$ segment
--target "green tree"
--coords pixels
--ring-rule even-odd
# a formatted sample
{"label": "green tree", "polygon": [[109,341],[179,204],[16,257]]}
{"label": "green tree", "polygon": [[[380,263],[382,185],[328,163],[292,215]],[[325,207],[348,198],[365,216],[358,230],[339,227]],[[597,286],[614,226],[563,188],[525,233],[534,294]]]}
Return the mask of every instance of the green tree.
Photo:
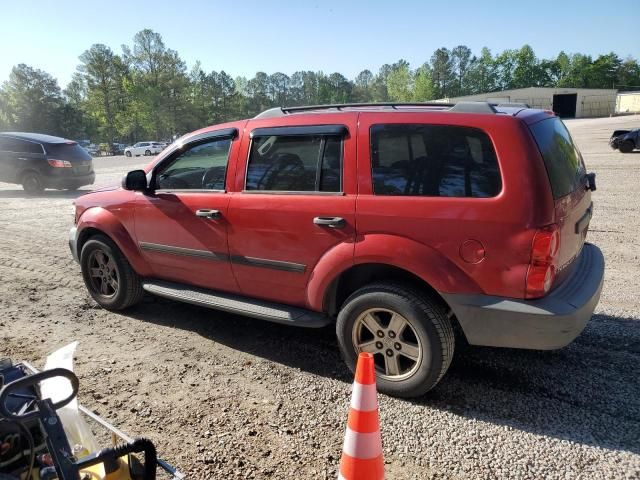
{"label": "green tree", "polygon": [[412,74],[409,67],[409,63],[405,60],[401,60],[393,65],[387,77],[387,90],[390,100],[401,102],[409,102],[413,96],[413,81]]}
{"label": "green tree", "polygon": [[431,57],[431,66],[432,78],[436,91],[436,95],[441,98],[454,96],[454,85],[455,77],[453,71],[453,64],[449,50],[445,48],[438,48]]}
{"label": "green tree", "polygon": [[588,77],[587,86],[591,88],[613,88],[619,83],[618,76],[623,61],[614,53],[612,52],[605,55],[600,55],[588,68]]}
{"label": "green tree", "polygon": [[489,49],[485,46],[481,51],[480,56],[472,58],[467,76],[467,82],[468,92],[471,94],[496,91],[498,82],[498,67]]}
{"label": "green tree", "polygon": [[96,122],[98,126],[100,139],[112,142],[116,139],[116,112],[122,104],[119,98],[122,94],[122,78],[125,69],[120,57],[114,54],[110,48],[102,44],[94,44],[79,57],[81,62],[78,70],[82,77],[82,84],[86,89],[86,109]]}
{"label": "green tree", "polygon": [[500,90],[504,90],[514,88],[515,83],[514,78],[514,73],[517,63],[517,56],[518,54],[516,50],[505,50],[495,58],[496,71],[497,75],[496,80],[496,87]]}
{"label": "green tree", "polygon": [[422,102],[428,101],[436,99],[435,87],[432,78],[430,69],[428,63],[425,63],[424,65],[417,69],[414,75],[414,80],[413,101]]}
{"label": "green tree", "polygon": [[374,77],[373,73],[370,70],[366,69],[359,73],[355,79],[353,95],[354,95],[354,101],[359,102],[372,102],[374,97],[373,93]]}
{"label": "green tree", "polygon": [[516,52],[514,56],[515,62],[512,69],[511,88],[524,88],[532,86],[539,86],[541,82],[542,76],[539,63],[532,48],[528,45],[524,45],[521,49]]}
{"label": "green tree", "polygon": [[24,64],[19,64],[12,69],[8,80],[4,83],[0,92],[0,107],[2,111],[0,118],[7,128],[24,131],[30,131],[58,135],[62,134],[61,122],[64,103],[57,80],[44,71],[30,67]]}
{"label": "green tree", "polygon": [[452,68],[455,73],[456,79],[456,84],[455,95],[457,96],[469,94],[469,89],[467,86],[467,74],[470,66],[472,54],[471,50],[467,46],[459,45],[451,50],[451,56]]}

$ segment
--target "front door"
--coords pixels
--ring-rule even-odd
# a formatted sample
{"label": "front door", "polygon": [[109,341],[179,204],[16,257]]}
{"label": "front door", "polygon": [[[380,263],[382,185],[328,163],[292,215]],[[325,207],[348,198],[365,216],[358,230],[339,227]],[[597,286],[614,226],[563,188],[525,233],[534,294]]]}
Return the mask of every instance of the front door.
{"label": "front door", "polygon": [[238,168],[242,183],[237,182],[236,187],[240,191],[232,196],[229,211],[229,241],[232,266],[241,291],[245,295],[305,307],[309,306],[306,291],[307,284],[312,276],[314,268],[323,256],[337,247],[351,261],[355,234],[355,139],[355,116],[351,125],[326,125],[259,128],[260,122],[250,122],[251,138],[244,139],[241,158],[247,159],[247,166]]}
{"label": "front door", "polygon": [[136,204],[135,225],[137,240],[142,253],[151,266],[157,278],[195,285],[200,287],[231,292],[237,292],[237,287],[229,262],[227,241],[229,196],[226,192],[226,180],[227,164],[237,151],[237,129],[227,129],[202,136],[171,153],[153,171],[151,180],[152,194],[141,194]]}

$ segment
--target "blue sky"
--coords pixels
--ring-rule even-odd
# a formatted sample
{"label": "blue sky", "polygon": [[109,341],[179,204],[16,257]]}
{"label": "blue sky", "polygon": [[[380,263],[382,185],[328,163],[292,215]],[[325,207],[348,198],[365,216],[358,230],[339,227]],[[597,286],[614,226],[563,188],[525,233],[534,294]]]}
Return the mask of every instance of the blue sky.
{"label": "blue sky", "polygon": [[252,76],[256,71],[292,73],[297,70],[322,70],[327,73],[337,71],[351,78],[366,67],[375,72],[381,65],[405,58],[415,68],[428,59],[436,48],[466,44],[477,54],[484,45],[496,52],[530,43],[539,57],[554,57],[560,50],[596,55],[613,51],[619,55],[640,58],[640,6],[637,0],[619,0],[610,6],[592,0],[572,1],[476,1],[360,0],[286,1],[183,1],[139,0],[98,2],[62,0],[4,0],[2,4],[0,36],[0,81],[5,81],[13,65],[23,62],[51,73],[64,88],[78,64],[78,56],[93,43],[104,43],[120,54],[122,44],[131,44],[135,32],[148,27],[160,33],[168,47],[178,51],[190,68],[199,59],[205,70],[223,70],[232,75]]}

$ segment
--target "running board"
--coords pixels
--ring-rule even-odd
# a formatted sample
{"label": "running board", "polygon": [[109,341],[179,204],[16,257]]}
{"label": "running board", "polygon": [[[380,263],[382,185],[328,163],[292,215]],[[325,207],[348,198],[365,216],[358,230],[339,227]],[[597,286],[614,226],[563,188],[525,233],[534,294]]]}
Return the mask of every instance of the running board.
{"label": "running board", "polygon": [[277,323],[308,328],[320,328],[329,324],[332,320],[323,314],[301,308],[224,293],[214,291],[177,283],[155,280],[144,280],[143,289],[148,292],[158,296],[207,308],[219,310]]}

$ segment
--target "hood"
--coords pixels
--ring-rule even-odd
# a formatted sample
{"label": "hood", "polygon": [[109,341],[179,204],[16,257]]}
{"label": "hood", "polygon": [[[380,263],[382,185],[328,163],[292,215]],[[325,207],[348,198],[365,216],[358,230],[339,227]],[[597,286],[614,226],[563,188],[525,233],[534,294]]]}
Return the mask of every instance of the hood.
{"label": "hood", "polygon": [[121,182],[112,182],[107,184],[101,185],[95,188],[90,192],[92,193],[110,191],[117,190],[121,188]]}

